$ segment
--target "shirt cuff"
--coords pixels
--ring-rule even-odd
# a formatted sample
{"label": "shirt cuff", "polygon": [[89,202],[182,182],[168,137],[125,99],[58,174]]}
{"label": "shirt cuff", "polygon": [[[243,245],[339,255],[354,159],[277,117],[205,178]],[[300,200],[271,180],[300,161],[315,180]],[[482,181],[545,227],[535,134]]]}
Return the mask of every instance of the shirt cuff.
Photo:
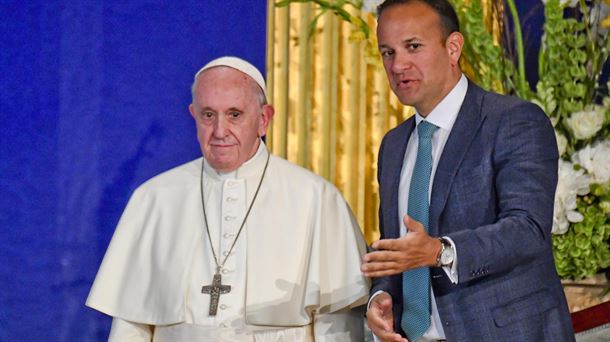
{"label": "shirt cuff", "polygon": [[367,306],[367,312],[370,307],[370,305],[373,299],[377,296],[383,293],[385,293],[385,291],[380,290],[376,291],[372,296],[370,296]]}

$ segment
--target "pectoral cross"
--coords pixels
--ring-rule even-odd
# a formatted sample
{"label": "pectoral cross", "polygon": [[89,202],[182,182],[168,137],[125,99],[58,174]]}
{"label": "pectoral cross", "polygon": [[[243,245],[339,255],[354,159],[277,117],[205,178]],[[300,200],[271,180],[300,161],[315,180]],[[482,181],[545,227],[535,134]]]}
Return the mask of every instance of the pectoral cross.
{"label": "pectoral cross", "polygon": [[209,316],[216,316],[217,310],[220,295],[228,293],[232,290],[230,285],[222,285],[221,274],[217,271],[214,275],[212,284],[210,285],[203,286],[201,292],[206,294],[210,294],[211,298],[210,297]]}

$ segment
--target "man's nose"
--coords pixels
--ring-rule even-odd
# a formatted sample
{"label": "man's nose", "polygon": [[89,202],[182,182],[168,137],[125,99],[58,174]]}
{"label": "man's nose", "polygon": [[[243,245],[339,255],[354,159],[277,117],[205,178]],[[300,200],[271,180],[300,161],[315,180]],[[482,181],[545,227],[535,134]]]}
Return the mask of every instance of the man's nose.
{"label": "man's nose", "polygon": [[395,73],[399,74],[411,68],[412,64],[412,58],[406,53],[400,52],[396,52],[394,58],[392,66],[392,71]]}

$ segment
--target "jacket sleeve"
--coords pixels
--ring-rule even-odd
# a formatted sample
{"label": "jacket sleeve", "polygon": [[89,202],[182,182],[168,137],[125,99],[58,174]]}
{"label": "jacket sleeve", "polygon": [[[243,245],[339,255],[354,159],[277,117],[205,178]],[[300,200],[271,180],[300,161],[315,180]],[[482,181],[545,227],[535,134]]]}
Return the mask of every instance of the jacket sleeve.
{"label": "jacket sleeve", "polygon": [[[493,139],[489,149],[490,171],[482,177],[489,179],[493,193],[487,198],[472,193],[469,197],[469,203],[463,205],[464,210],[485,210],[494,216],[490,223],[462,230],[449,234],[457,246],[459,282],[464,283],[487,275],[504,273],[520,265],[527,264],[549,252],[557,174],[558,153],[553,129],[545,113],[535,105],[525,102],[520,102],[504,110],[498,117],[498,124],[493,133],[487,132]],[[467,221],[468,215],[464,215],[460,220]],[[461,222],[466,227],[470,222]],[[477,178],[475,174],[470,178]]]}

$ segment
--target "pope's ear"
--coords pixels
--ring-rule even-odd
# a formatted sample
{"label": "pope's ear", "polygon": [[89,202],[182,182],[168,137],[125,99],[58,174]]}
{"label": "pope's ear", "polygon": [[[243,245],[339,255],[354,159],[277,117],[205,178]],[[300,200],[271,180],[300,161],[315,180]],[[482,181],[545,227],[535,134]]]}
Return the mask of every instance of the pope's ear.
{"label": "pope's ear", "polygon": [[459,32],[453,32],[446,38],[446,46],[447,52],[453,65],[457,65],[459,61],[464,43],[464,39],[463,35]]}
{"label": "pope's ear", "polygon": [[262,106],[262,111],[260,119],[259,130],[259,136],[263,137],[262,136],[266,135],[267,130],[274,115],[275,111],[274,107],[270,104],[266,104]]}
{"label": "pope's ear", "polygon": [[193,119],[197,118],[195,116],[195,109],[193,104],[191,103],[188,108],[189,108],[190,115],[191,115]]}

